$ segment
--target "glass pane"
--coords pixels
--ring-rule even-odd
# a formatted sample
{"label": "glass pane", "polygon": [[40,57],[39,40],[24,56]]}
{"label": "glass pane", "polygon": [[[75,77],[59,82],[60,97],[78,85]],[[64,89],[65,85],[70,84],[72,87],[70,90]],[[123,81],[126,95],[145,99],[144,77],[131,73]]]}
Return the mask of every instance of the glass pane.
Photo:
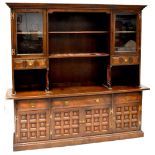
{"label": "glass pane", "polygon": [[115,48],[116,52],[135,52],[136,50],[136,34],[134,33],[117,33],[115,37],[116,37],[115,40]]}
{"label": "glass pane", "polygon": [[42,53],[43,49],[43,30],[42,13],[18,13],[17,16],[17,54],[33,54]]}
{"label": "glass pane", "polygon": [[116,29],[115,36],[115,51],[118,52],[136,52],[136,15],[134,14],[117,14],[116,17],[116,24],[115,31]]}

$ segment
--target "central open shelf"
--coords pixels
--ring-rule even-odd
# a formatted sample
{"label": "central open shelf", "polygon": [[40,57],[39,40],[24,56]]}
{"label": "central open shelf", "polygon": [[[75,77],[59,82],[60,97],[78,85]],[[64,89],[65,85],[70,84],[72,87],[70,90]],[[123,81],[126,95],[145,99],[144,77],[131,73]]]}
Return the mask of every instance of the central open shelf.
{"label": "central open shelf", "polygon": [[61,87],[80,86],[101,86],[106,82],[107,78],[105,73],[106,71],[106,65],[107,61],[106,57],[90,57],[86,58],[81,57],[81,58],[61,59],[49,59],[49,88],[51,89],[55,87]]}

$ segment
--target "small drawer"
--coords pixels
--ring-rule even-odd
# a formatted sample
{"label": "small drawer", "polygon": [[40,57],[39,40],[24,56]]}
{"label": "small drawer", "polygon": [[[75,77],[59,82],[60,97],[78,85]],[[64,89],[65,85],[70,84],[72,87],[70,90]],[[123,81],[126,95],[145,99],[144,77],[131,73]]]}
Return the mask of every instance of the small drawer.
{"label": "small drawer", "polygon": [[63,106],[74,107],[81,106],[96,105],[107,104],[111,104],[111,96],[109,95],[103,95],[101,96],[95,96],[79,97],[66,98],[60,99],[54,99],[51,101],[51,105],[52,107],[57,106],[55,107],[60,106],[60,107]]}
{"label": "small drawer", "polygon": [[126,65],[139,64],[139,56],[113,56],[112,59],[112,65]]}
{"label": "small drawer", "polygon": [[20,69],[24,69],[25,67],[25,60],[14,60],[14,69],[18,69],[16,70]]}
{"label": "small drawer", "polygon": [[141,92],[137,92],[135,93],[130,93],[116,94],[114,96],[114,103],[120,104],[127,103],[132,103],[130,102],[134,103],[137,102],[141,102]]}
{"label": "small drawer", "polygon": [[32,110],[39,109],[48,109],[49,105],[48,100],[42,99],[38,100],[22,100],[16,101],[16,106],[18,111],[24,111],[34,109]]}

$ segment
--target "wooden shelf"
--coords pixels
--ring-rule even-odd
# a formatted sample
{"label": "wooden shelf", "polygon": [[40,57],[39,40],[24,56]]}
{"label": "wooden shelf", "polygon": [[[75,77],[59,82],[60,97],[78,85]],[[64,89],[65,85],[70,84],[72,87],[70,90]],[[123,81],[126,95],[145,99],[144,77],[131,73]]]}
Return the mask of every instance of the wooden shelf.
{"label": "wooden shelf", "polygon": [[49,58],[67,58],[82,57],[102,57],[109,56],[109,54],[105,53],[69,53],[65,54],[51,54],[50,53]]}
{"label": "wooden shelf", "polygon": [[117,31],[114,33],[136,33],[136,31]]}
{"label": "wooden shelf", "polygon": [[41,32],[17,32],[17,34],[24,34],[28,35],[35,34],[44,34]]}
{"label": "wooden shelf", "polygon": [[52,34],[88,34],[86,33],[90,34],[88,33],[93,34],[93,33],[96,34],[100,33],[98,34],[104,33],[108,33],[108,31],[51,31],[47,33]]}

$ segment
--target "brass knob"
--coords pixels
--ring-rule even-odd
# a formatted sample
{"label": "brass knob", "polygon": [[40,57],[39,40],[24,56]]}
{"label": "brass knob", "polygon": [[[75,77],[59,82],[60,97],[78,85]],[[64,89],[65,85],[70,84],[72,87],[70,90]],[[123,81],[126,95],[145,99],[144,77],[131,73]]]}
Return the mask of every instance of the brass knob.
{"label": "brass knob", "polygon": [[99,103],[99,99],[96,99],[96,102]]}
{"label": "brass knob", "polygon": [[64,104],[65,105],[67,106],[69,102],[67,101],[65,101]]}
{"label": "brass knob", "polygon": [[128,62],[128,59],[126,58],[123,60],[126,62]]}
{"label": "brass knob", "polygon": [[28,61],[28,65],[31,66],[33,65],[33,61]]}

